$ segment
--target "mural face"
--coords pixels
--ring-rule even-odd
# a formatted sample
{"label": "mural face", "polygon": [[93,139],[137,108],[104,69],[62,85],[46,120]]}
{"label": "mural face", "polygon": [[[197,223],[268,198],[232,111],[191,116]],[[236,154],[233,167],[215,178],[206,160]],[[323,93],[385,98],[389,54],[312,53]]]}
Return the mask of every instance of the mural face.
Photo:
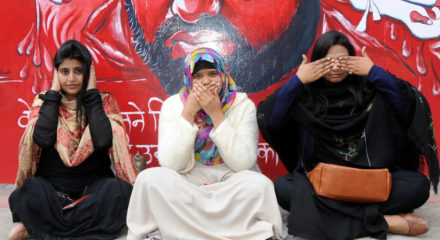
{"label": "mural face", "polygon": [[414,36],[424,39],[435,38],[440,36],[440,5],[438,0],[350,0],[352,6],[358,10],[366,11],[365,12],[362,19],[357,29],[364,32],[366,28],[366,23],[369,12],[372,12],[373,18],[376,21],[381,19],[381,16],[386,16],[401,22],[405,25]]}
{"label": "mural face", "polygon": [[[223,0],[38,0],[2,1],[0,29],[0,102],[0,111],[3,139],[7,139],[0,148],[4,167],[0,168],[0,182],[13,183],[18,165],[18,143],[29,118],[34,97],[39,92],[50,88],[54,70],[52,60],[56,51],[63,42],[69,39],[76,39],[83,43],[91,53],[100,90],[111,92],[118,101],[129,138],[131,151],[145,157],[149,166],[157,166],[157,138],[158,120],[162,103],[169,95],[177,93],[183,84],[183,61],[187,53],[198,47],[212,47],[222,54],[236,83],[257,104],[274,91],[295,72],[297,66],[301,61],[301,54],[308,54],[316,38],[326,31],[335,29],[344,33],[349,38],[358,54],[364,45],[375,64],[410,82],[424,93],[431,105],[436,133],[440,133],[440,0]],[[275,152],[264,140],[260,139],[258,153],[260,169],[272,179],[286,172]]]}
{"label": "mural face", "polygon": [[[235,0],[217,1],[188,1],[126,0],[126,7],[137,52],[159,78],[162,85],[168,94],[176,93],[181,87],[184,62],[184,57],[193,50],[200,47],[211,47],[223,55],[238,86],[242,87],[245,92],[255,92],[263,89],[278,81],[288,72],[299,63],[298,54],[307,51],[313,41],[319,15],[318,1],[291,1],[241,1]],[[289,47],[291,43],[298,43],[293,47]]]}

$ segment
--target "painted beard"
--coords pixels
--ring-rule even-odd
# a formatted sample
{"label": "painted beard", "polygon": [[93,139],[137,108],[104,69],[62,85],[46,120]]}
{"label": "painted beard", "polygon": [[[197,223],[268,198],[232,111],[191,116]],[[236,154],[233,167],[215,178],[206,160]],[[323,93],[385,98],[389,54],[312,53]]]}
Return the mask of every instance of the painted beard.
{"label": "painted beard", "polygon": [[225,35],[228,40],[235,45],[233,51],[228,55],[223,57],[230,70],[230,74],[242,91],[251,93],[260,91],[277,82],[299,64],[302,60],[301,55],[306,53],[315,39],[315,34],[319,19],[319,0],[301,1],[286,31],[282,33],[278,40],[266,45],[257,53],[253,47],[244,39],[240,37],[236,29],[224,18],[220,16],[202,15],[195,24],[187,24],[176,15],[165,22],[156,33],[153,45],[145,41],[143,29],[139,24],[131,0],[126,0],[126,9],[128,13],[130,27],[133,33],[133,43],[139,55],[158,77],[165,91],[170,95],[178,92],[183,85],[184,57],[174,59],[171,57],[173,48],[167,46],[167,42],[176,32],[181,31],[188,33],[194,33],[205,30]]}

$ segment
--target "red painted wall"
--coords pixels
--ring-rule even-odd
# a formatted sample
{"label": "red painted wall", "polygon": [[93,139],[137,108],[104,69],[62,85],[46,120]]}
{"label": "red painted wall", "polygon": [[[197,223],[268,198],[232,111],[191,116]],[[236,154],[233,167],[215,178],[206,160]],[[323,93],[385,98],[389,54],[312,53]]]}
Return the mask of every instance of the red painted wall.
{"label": "red painted wall", "polygon": [[[400,77],[409,81],[424,93],[431,105],[437,140],[440,126],[440,2],[436,0],[426,1],[425,5],[398,0],[325,0],[321,1],[263,0],[248,1],[236,0],[211,1],[183,0],[96,0],[24,0],[20,1],[3,1],[0,14],[3,19],[0,23],[0,154],[1,158],[0,183],[14,183],[18,163],[18,144],[28,119],[29,108],[36,93],[49,88],[53,74],[52,58],[60,44],[68,39],[74,38],[84,43],[92,53],[98,80],[98,88],[112,93],[118,101],[125,121],[132,152],[145,155],[150,166],[157,165],[156,153],[158,116],[162,101],[169,95],[177,92],[182,84],[182,62],[185,55],[195,47],[206,46],[215,48],[224,56],[237,83],[257,104],[286,80],[294,73],[303,53],[308,53],[316,37],[327,30],[336,29],[348,35],[358,52],[363,46],[367,46],[367,52],[374,62]],[[272,179],[286,172],[281,162],[271,148],[261,139],[259,147],[259,166]]]}

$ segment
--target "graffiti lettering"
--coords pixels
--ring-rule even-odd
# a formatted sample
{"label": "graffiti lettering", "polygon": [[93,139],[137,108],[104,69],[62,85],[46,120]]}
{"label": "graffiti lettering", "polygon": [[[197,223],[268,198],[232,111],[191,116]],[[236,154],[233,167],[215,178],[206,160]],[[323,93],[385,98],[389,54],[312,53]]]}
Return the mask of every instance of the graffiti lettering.
{"label": "graffiti lettering", "polygon": [[[148,104],[148,109],[149,109],[148,113],[152,115],[153,115],[154,121],[154,130],[157,131],[157,117],[160,113],[160,109],[163,102],[164,101],[156,97],[153,97],[149,99]],[[160,108],[159,106],[158,110],[154,110],[152,109],[152,105],[155,102],[159,102],[160,104]]]}
{"label": "graffiti lettering", "polygon": [[275,151],[268,143],[259,143],[258,146],[258,158],[263,159],[265,160],[265,164],[269,163],[268,162],[268,160],[272,160],[275,159],[275,165],[278,166],[279,158],[278,154]]}
{"label": "graffiti lettering", "polygon": [[29,105],[23,100],[24,99],[18,98],[18,102],[20,102],[26,105],[27,109],[22,112],[23,115],[20,117],[19,117],[17,122],[19,127],[24,128],[26,127],[29,120],[30,114],[30,109]]}
{"label": "graffiti lettering", "polygon": [[[144,114],[145,112],[140,110],[134,102],[128,102],[128,104],[134,107],[137,111],[129,112],[121,112],[122,117],[123,115],[123,120],[124,122],[128,122],[129,130],[128,132],[131,132],[132,125],[134,127],[137,127],[139,123],[143,125],[142,126],[141,132],[143,132],[145,124]],[[130,115],[139,115],[140,117],[140,119],[138,119],[132,122],[131,121]]]}
{"label": "graffiti lettering", "polygon": [[157,145],[140,145],[142,144],[134,145],[130,144],[129,147],[132,152],[137,152],[141,155],[147,156],[146,157],[146,162],[147,166],[153,162],[153,160],[157,160]]}

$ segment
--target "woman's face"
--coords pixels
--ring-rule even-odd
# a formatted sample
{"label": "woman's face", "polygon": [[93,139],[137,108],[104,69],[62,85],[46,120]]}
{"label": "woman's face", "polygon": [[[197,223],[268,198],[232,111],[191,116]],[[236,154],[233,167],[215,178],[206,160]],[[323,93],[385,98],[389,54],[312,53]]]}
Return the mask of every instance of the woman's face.
{"label": "woman's face", "polygon": [[[347,71],[345,71],[337,67],[335,63],[334,65],[333,63],[331,71],[324,76],[324,78],[328,81],[333,83],[337,83],[342,81],[346,78],[348,74]],[[336,59],[341,56],[347,56],[349,55],[348,51],[344,46],[340,45],[334,45],[332,46],[331,46],[327,53],[326,58],[328,57],[334,59]]]}
{"label": "woman's face", "polygon": [[83,76],[82,63],[75,59],[66,59],[58,66],[58,80],[59,78],[61,88],[64,92],[66,96],[69,100],[75,100],[80,92],[83,82]]}
{"label": "woman's face", "polygon": [[192,75],[193,86],[195,84],[199,84],[203,85],[207,87],[218,85],[221,89],[223,82],[220,75],[216,69],[201,69],[196,73]]}

